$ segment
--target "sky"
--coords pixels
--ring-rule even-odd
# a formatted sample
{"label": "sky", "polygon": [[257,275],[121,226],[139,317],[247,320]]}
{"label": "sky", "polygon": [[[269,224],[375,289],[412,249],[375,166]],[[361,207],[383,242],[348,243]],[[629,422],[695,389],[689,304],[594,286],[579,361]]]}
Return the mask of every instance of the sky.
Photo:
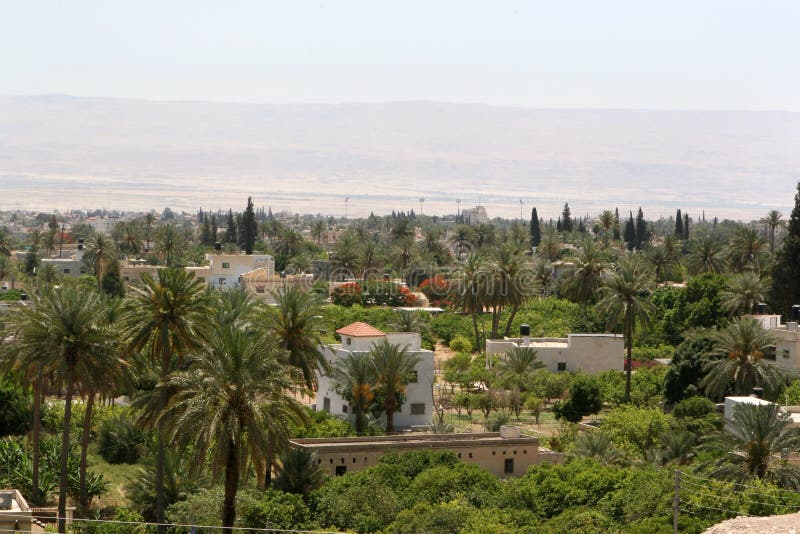
{"label": "sky", "polygon": [[50,1],[28,0],[0,4],[0,95],[64,94],[86,96],[263,103],[325,103],[427,100],[545,108],[800,110],[800,36],[800,1],[721,1],[483,1],[251,1]]}

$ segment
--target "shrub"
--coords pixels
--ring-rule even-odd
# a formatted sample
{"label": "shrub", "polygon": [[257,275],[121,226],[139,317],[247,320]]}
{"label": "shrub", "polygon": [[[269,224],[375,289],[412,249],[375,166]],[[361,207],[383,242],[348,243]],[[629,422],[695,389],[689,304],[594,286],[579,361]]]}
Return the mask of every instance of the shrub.
{"label": "shrub", "polygon": [[331,301],[335,304],[348,307],[362,302],[362,288],[360,284],[353,282],[339,285],[331,291]]}
{"label": "shrub", "polygon": [[709,415],[716,414],[716,406],[710,399],[703,397],[696,396],[680,401],[674,408],[672,415],[677,418],[702,418]]}
{"label": "shrub", "polygon": [[602,409],[602,397],[598,380],[596,378],[587,376],[581,376],[573,382],[570,388],[570,396],[568,400],[562,402],[558,402],[553,406],[553,411],[557,419],[563,419],[575,423],[580,422],[585,415],[596,414]]}
{"label": "shrub", "polygon": [[301,496],[272,489],[259,495],[249,508],[240,511],[242,518],[243,525],[248,528],[269,529],[309,529],[314,527],[311,520],[311,513]]}
{"label": "shrub", "polygon": [[145,443],[146,439],[144,433],[136,427],[128,409],[124,408],[117,410],[115,414],[102,420],[98,433],[98,452],[109,464],[133,464],[143,457],[146,451]]}
{"label": "shrub", "polygon": [[487,421],[486,426],[487,431],[492,432],[499,432],[501,426],[506,425],[510,420],[510,415],[505,412],[498,412],[493,414],[489,417]]}
{"label": "shrub", "polygon": [[7,379],[0,379],[0,437],[11,435],[22,435],[28,432],[31,426],[32,416],[32,400],[31,395]]}
{"label": "shrub", "polygon": [[449,342],[449,346],[452,351],[459,353],[472,353],[474,349],[472,341],[470,338],[462,335],[458,335]]}

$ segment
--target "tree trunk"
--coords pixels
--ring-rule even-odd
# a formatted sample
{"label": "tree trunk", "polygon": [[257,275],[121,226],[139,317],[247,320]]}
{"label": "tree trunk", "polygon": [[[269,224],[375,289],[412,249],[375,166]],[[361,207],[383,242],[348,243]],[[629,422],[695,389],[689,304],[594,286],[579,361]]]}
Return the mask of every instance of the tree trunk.
{"label": "tree trunk", "polygon": [[83,423],[81,445],[81,452],[79,478],[79,504],[81,509],[81,513],[85,514],[88,504],[88,496],[86,480],[87,462],[87,454],[90,438],[92,413],[95,397],[95,391],[89,390]]}
{"label": "tree trunk", "polygon": [[37,375],[34,384],[34,396],[33,417],[32,440],[33,455],[32,462],[32,502],[37,505],[41,505],[39,492],[40,448],[41,412],[41,407],[43,392],[43,381],[41,371]]}
{"label": "tree trunk", "polygon": [[228,532],[233,532],[232,528],[234,524],[236,515],[235,501],[238,489],[239,479],[240,474],[239,467],[239,457],[237,445],[229,438],[225,473],[224,492],[224,499],[222,513],[222,523],[223,531]]}
{"label": "tree trunk", "polygon": [[266,454],[265,463],[265,487],[271,487],[272,470],[275,455],[274,450],[273,438],[274,437],[270,436],[268,443]]}
{"label": "tree trunk", "polygon": [[511,333],[511,329],[513,321],[519,309],[519,305],[514,305],[511,310],[511,313],[507,321],[504,331],[504,336],[509,337]]}
{"label": "tree trunk", "polygon": [[364,421],[363,410],[360,406],[360,402],[357,402],[355,409],[355,430],[357,435],[360,436],[363,432],[364,428]]}
{"label": "tree trunk", "polygon": [[625,331],[626,350],[627,350],[625,366],[626,377],[625,394],[625,403],[630,403],[631,382],[632,366],[632,342],[633,330],[631,324],[626,324]]}
{"label": "tree trunk", "polygon": [[477,313],[472,313],[473,324],[476,343],[476,350],[479,352],[485,352],[481,348],[479,328],[478,329]]}
{"label": "tree trunk", "polygon": [[394,432],[394,409],[390,408],[386,408],[386,435],[390,434]]}
{"label": "tree trunk", "polygon": [[59,489],[58,510],[58,533],[66,533],[66,511],[68,480],[68,461],[70,449],[70,430],[74,375],[74,368],[68,367],[65,378],[66,382],[65,405],[63,429],[62,434],[62,446],[60,464]]}
{"label": "tree trunk", "polygon": [[[158,422],[157,429],[156,474],[156,496],[155,519],[158,524],[157,530],[158,534],[166,534],[165,515],[166,502],[165,487],[166,440],[167,424],[165,419],[161,417]],[[162,416],[168,403],[168,391],[166,384],[169,375],[171,355],[169,351],[168,340],[161,340],[164,345],[165,349],[163,350],[160,374],[160,384],[162,389],[159,393],[159,412]]]}
{"label": "tree trunk", "polygon": [[254,449],[252,457],[253,461],[253,467],[256,473],[257,485],[257,489],[261,491],[266,491],[266,463],[263,454],[259,451]]}

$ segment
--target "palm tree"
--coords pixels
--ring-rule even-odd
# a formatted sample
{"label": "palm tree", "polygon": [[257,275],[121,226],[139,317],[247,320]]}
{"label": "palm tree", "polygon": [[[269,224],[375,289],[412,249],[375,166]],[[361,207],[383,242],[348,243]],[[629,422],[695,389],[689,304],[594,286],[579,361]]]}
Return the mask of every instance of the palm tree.
{"label": "palm tree", "polygon": [[275,481],[275,488],[285,492],[299,494],[305,497],[324,483],[325,474],[318,462],[316,453],[306,448],[290,448],[281,456],[281,469]]}
{"label": "palm tree", "polygon": [[298,371],[302,378],[301,382],[309,389],[316,387],[316,373],[328,370],[328,364],[320,350],[322,331],[320,302],[315,294],[306,292],[293,285],[282,292],[273,291],[271,295],[276,303],[276,308],[268,309],[264,316],[269,333],[277,339],[280,346],[286,353],[286,363]]}
{"label": "palm tree", "polygon": [[504,356],[497,364],[496,369],[501,382],[504,386],[512,388],[513,402],[514,404],[513,409],[518,419],[521,411],[521,392],[526,390],[531,382],[532,374],[535,370],[545,368],[545,364],[537,359],[537,351],[529,347],[514,347],[508,350]]}
{"label": "palm tree", "polygon": [[704,237],[690,241],[688,253],[686,259],[685,264],[690,274],[695,275],[708,272],[715,273],[720,273],[723,267],[722,246],[719,241],[709,236]]}
{"label": "palm tree", "polygon": [[98,289],[101,289],[102,276],[105,265],[116,258],[116,252],[113,241],[101,233],[96,233],[87,241],[85,252],[83,258],[88,267],[94,272],[97,282]]}
{"label": "palm tree", "polygon": [[0,227],[0,255],[10,256],[11,252],[12,244],[13,240],[12,236],[9,230],[5,227]]}
{"label": "palm tree", "polygon": [[337,390],[349,403],[355,416],[355,429],[357,434],[363,433],[365,425],[365,414],[374,397],[373,385],[375,381],[375,368],[369,353],[357,352],[349,353],[335,362],[332,371],[332,376]]}
{"label": "palm tree", "polygon": [[637,323],[646,328],[650,325],[656,307],[647,299],[654,287],[650,273],[637,255],[633,254],[628,254],[620,258],[617,267],[606,280],[602,292],[602,299],[598,306],[600,313],[607,316],[609,328],[614,328],[621,324],[627,352],[625,366],[626,375],[625,402],[630,402],[630,395],[632,364],[632,351],[633,339]]}
{"label": "palm tree", "polygon": [[391,251],[392,255],[396,260],[396,265],[400,270],[405,270],[412,258],[414,251],[414,240],[410,237],[402,237],[393,240]]}
{"label": "palm tree", "polygon": [[319,246],[322,237],[326,230],[326,226],[324,220],[318,219],[312,224],[311,229],[311,236]]}
{"label": "palm tree", "polygon": [[374,344],[369,354],[374,367],[375,379],[374,391],[382,399],[383,409],[386,414],[386,432],[391,434],[394,430],[394,413],[401,407],[403,395],[411,375],[420,359],[418,356],[408,353],[406,349],[393,344],[386,339]]}
{"label": "palm tree", "polygon": [[174,267],[178,263],[183,245],[180,234],[174,224],[167,224],[159,227],[156,233],[156,252],[167,267]]}
{"label": "palm tree", "polygon": [[606,267],[605,261],[600,251],[592,240],[586,239],[579,250],[568,259],[575,264],[575,269],[565,276],[563,282],[563,290],[566,297],[578,303],[589,303],[594,300],[602,281],[602,274]]}
{"label": "palm tree", "polygon": [[422,312],[406,310],[400,310],[397,313],[393,322],[388,325],[391,330],[398,332],[410,332],[421,333],[427,330],[427,323],[422,315]]}
{"label": "palm tree", "polygon": [[119,249],[126,254],[135,256],[141,253],[143,249],[142,231],[141,227],[138,223],[131,221],[124,221],[117,224],[114,229],[114,236],[117,241]]}
{"label": "palm tree", "polygon": [[676,255],[672,253],[663,245],[654,246],[646,251],[645,258],[655,275],[655,281],[658,283],[664,282],[670,279],[674,273],[678,264],[678,259]]}
{"label": "palm tree", "polygon": [[719,459],[712,463],[711,475],[726,480],[741,483],[754,479],[760,479],[784,488],[796,490],[800,488],[800,468],[788,462],[788,455],[800,449],[800,429],[789,428],[791,421],[788,413],[782,411],[779,405],[771,403],[766,405],[750,404],[739,404],[734,411],[733,418],[716,439],[707,444],[705,448],[723,454]]}
{"label": "palm tree", "polygon": [[613,212],[609,210],[605,210],[601,212],[598,218],[598,223],[603,231],[603,242],[608,245],[609,239],[609,233],[613,227],[615,222],[615,216]]}
{"label": "palm tree", "polygon": [[456,229],[454,234],[450,241],[453,245],[455,251],[459,260],[472,247],[472,230],[469,226],[463,225],[459,225]]}
{"label": "palm tree", "polygon": [[604,464],[616,464],[624,462],[626,456],[614,446],[611,435],[600,429],[599,431],[581,432],[576,436],[570,455],[579,458],[589,458],[594,459]]}
{"label": "palm tree", "polygon": [[740,272],[746,269],[759,269],[763,263],[765,253],[764,249],[765,243],[755,228],[745,227],[740,227],[735,230],[730,242],[727,256],[730,267],[733,271]]}
{"label": "palm tree", "polygon": [[771,210],[765,217],[760,220],[760,222],[770,229],[770,256],[774,255],[775,232],[778,227],[784,227],[786,223],[782,220],[783,216],[781,212],[777,210]]}
{"label": "palm tree", "polygon": [[[158,399],[156,406],[157,415],[167,408],[169,392],[167,382],[172,369],[173,359],[180,358],[202,347],[206,335],[205,330],[210,310],[205,284],[191,273],[178,269],[159,269],[156,279],[146,273],[142,275],[142,284],[131,288],[132,294],[123,323],[130,350],[136,353],[143,351],[160,366],[159,372]],[[164,477],[167,430],[166,418],[159,417],[157,422],[158,430],[158,439],[156,461],[156,522],[164,524]],[[165,532],[164,527],[159,527],[159,532]]]}
{"label": "palm tree", "polygon": [[354,278],[359,263],[358,246],[358,242],[355,236],[356,235],[349,231],[342,234],[337,241],[331,254],[330,258],[332,266],[336,273],[332,275],[332,279],[339,279]]}
{"label": "palm tree", "polygon": [[359,257],[358,262],[361,268],[361,275],[363,279],[367,279],[369,273],[375,271],[380,265],[380,245],[375,238],[367,237],[358,249]]}
{"label": "palm tree", "polygon": [[757,273],[750,271],[745,272],[735,275],[730,279],[728,289],[721,293],[722,305],[728,310],[731,315],[738,313],[752,313],[756,305],[764,300],[768,290],[769,284],[767,280],[760,277]]}
{"label": "palm tree", "polygon": [[52,374],[65,390],[64,424],[62,434],[61,459],[59,482],[59,532],[65,532],[65,520],[68,479],[72,401],[76,385],[87,382],[97,369],[117,366],[120,362],[115,345],[116,331],[106,323],[102,299],[97,292],[72,282],[56,287],[45,287],[33,296],[35,306],[19,309],[20,315],[15,324],[15,344],[14,355],[17,367],[31,370],[41,375]]}
{"label": "palm tree", "polygon": [[191,361],[190,370],[172,375],[168,384],[177,391],[170,401],[170,408],[175,418],[171,437],[181,443],[193,444],[197,465],[202,465],[209,450],[213,450],[213,470],[224,470],[224,500],[222,510],[222,527],[231,533],[236,515],[235,501],[242,469],[252,449],[264,454],[268,447],[270,410],[269,405],[277,403],[290,408],[295,414],[298,421],[304,420],[303,406],[288,394],[293,384],[289,369],[283,364],[279,349],[268,341],[266,337],[232,323],[218,325],[210,339],[209,344],[201,348],[197,357]]}
{"label": "palm tree", "polygon": [[750,318],[735,318],[727,328],[715,334],[715,352],[726,357],[710,364],[709,372],[701,382],[701,386],[710,397],[720,398],[730,389],[737,395],[749,395],[754,387],[762,387],[768,397],[772,397],[778,391],[784,380],[783,373],[763,358],[766,352],[775,346],[775,338],[755,320]]}
{"label": "palm tree", "polygon": [[664,460],[674,462],[683,465],[687,464],[693,456],[697,439],[695,434],[687,430],[681,428],[666,432],[661,436],[662,452],[662,456]]}
{"label": "palm tree", "polygon": [[463,311],[472,317],[473,326],[476,344],[476,348],[481,348],[481,340],[477,318],[478,314],[484,311],[485,303],[485,283],[484,276],[485,272],[484,265],[485,260],[480,254],[474,253],[467,257],[454,274],[451,290],[452,300],[461,307]]}
{"label": "palm tree", "polygon": [[536,278],[531,275],[531,263],[528,257],[512,244],[507,244],[498,248],[490,261],[486,266],[485,280],[489,284],[486,291],[487,303],[492,309],[492,328],[491,337],[498,338],[500,317],[504,309],[511,308],[504,330],[504,335],[508,336],[514,319],[525,300],[541,290]]}

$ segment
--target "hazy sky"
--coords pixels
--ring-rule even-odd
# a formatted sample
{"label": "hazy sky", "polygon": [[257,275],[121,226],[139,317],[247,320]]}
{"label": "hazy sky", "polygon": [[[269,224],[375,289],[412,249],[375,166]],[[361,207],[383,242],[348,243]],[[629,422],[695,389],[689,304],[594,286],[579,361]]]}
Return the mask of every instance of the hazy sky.
{"label": "hazy sky", "polygon": [[625,1],[545,2],[391,1],[244,2],[224,1],[23,1],[0,3],[0,94],[70,94],[75,95],[274,103],[431,100],[539,107],[694,109],[771,109],[800,110],[800,1]]}

